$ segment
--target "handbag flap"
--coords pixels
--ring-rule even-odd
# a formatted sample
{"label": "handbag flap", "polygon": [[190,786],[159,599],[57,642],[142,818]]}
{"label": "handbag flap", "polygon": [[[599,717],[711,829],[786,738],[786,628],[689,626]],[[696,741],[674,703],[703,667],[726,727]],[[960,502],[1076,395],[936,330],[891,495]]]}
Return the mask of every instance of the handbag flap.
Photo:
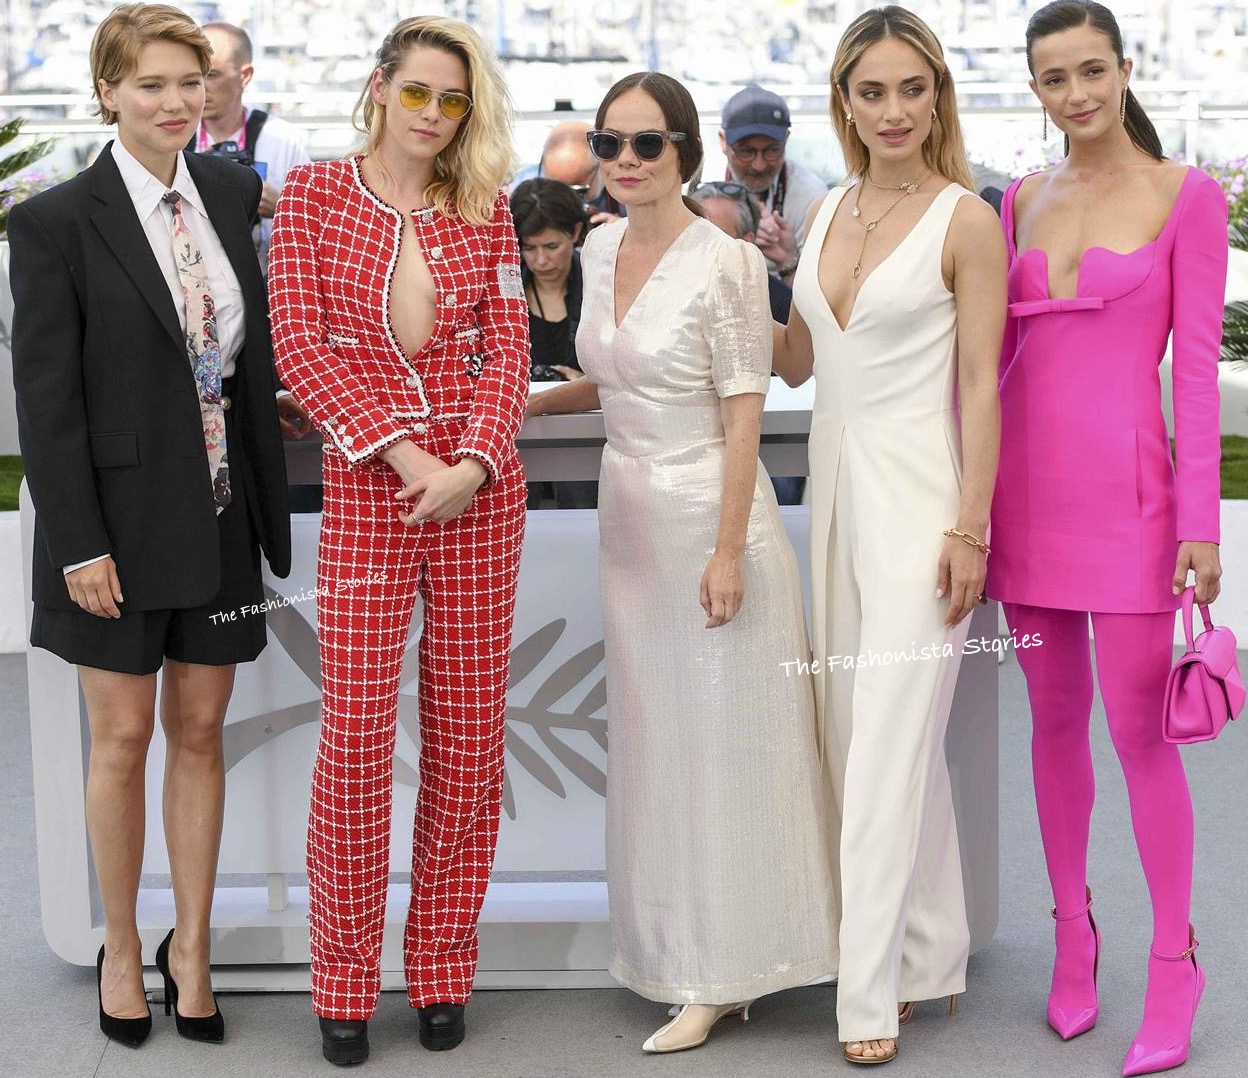
{"label": "handbag flap", "polygon": [[1237,641],[1231,629],[1225,626],[1219,626],[1203,632],[1195,639],[1192,649],[1183,657],[1183,662],[1190,658],[1200,661],[1215,677],[1224,678],[1233,672],[1238,677],[1237,657],[1236,653]]}

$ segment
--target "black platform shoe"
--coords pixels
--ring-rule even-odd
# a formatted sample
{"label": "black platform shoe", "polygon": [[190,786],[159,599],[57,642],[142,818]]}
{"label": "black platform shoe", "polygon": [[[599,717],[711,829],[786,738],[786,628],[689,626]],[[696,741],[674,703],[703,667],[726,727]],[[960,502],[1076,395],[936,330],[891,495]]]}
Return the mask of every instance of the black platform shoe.
{"label": "black platform shoe", "polygon": [[105,949],[102,944],[97,957],[97,996],[99,1000],[99,1022],[101,1030],[106,1036],[130,1048],[138,1048],[149,1036],[152,1026],[150,1007],[147,1015],[135,1018],[119,1018],[106,1013],[102,1003],[102,968],[105,956]]}
{"label": "black platform shoe", "polygon": [[168,955],[174,931],[172,928],[158,948],[155,957],[155,963],[164,981],[164,1006],[166,1016],[173,1012],[177,1032],[182,1037],[200,1042],[219,1043],[224,1040],[224,1022],[214,994],[214,1013],[208,1016],[186,1017],[177,1012],[178,988],[169,970]]}
{"label": "black platform shoe", "polygon": [[347,1020],[318,1017],[324,1058],[332,1064],[343,1066],[361,1063],[368,1059],[369,1049],[366,1020]]}
{"label": "black platform shoe", "polygon": [[464,1004],[440,1002],[418,1008],[419,1041],[427,1050],[436,1051],[453,1049],[463,1041],[465,1035]]}

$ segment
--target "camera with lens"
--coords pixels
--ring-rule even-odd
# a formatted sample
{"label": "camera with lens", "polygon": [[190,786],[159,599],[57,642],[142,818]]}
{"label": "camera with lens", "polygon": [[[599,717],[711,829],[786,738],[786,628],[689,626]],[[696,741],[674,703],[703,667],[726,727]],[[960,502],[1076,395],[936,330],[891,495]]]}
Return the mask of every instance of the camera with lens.
{"label": "camera with lens", "polygon": [[539,363],[531,365],[531,381],[536,382],[558,382],[566,380],[564,376],[553,366],[546,364]]}
{"label": "camera with lens", "polygon": [[227,140],[213,144],[205,153],[223,157],[242,165],[250,167],[254,166],[254,156],[251,150],[246,148],[240,148],[237,142],[233,140]]}

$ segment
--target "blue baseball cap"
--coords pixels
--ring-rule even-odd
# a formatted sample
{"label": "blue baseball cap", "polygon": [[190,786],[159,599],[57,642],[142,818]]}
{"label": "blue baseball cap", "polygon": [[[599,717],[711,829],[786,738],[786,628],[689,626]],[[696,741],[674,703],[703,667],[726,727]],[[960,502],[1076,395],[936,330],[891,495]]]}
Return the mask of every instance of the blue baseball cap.
{"label": "blue baseball cap", "polygon": [[751,83],[731,97],[725,104],[722,115],[722,128],[729,146],[749,137],[759,135],[783,142],[787,139],[791,124],[789,108],[782,97],[755,84]]}

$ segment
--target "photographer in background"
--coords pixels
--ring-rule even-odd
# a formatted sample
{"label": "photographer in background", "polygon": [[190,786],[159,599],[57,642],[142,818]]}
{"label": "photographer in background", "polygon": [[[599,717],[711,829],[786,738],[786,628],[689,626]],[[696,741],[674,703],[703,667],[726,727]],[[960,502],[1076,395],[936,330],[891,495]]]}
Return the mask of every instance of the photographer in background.
{"label": "photographer in background", "polygon": [[[709,220],[732,238],[754,244],[762,217],[762,209],[758,199],[745,185],[732,181],[713,181],[698,184],[689,190],[689,197],[700,205]],[[768,273],[769,300],[773,321],[787,326],[792,302],[792,289],[773,272]]]}
{"label": "photographer in background", "polygon": [[[204,79],[205,105],[196,134],[185,148],[190,151],[225,157],[255,169],[263,183],[258,210],[259,224],[252,229],[262,274],[267,278],[268,253],[274,210],[287,173],[294,165],[311,161],[301,135],[294,126],[261,110],[247,110],[242,103],[243,90],[254,77],[252,40],[242,28],[223,22],[208,23],[202,28],[211,46],[211,66]],[[307,413],[288,391],[280,389],[277,400],[281,430],[285,440],[299,440],[313,432]],[[319,512],[321,508],[321,487],[317,486],[290,486],[289,501],[292,512]]]}
{"label": "photographer in background", "polygon": [[292,124],[261,110],[248,110],[242,103],[243,92],[254,76],[252,43],[248,34],[240,27],[223,22],[205,24],[203,29],[212,47],[212,66],[205,79],[206,97],[202,119],[195,137],[187,147],[193,151],[225,156],[256,169],[264,183],[259,209],[258,252],[262,271],[267,275],[268,250],[277,200],[290,167],[311,161],[301,134]]}
{"label": "photographer in background", "polygon": [[[520,183],[511,194],[510,203],[522,257],[521,275],[529,314],[531,381],[536,382],[571,380],[582,376],[576,352],[576,336],[581,314],[583,283],[578,247],[588,231],[590,216],[582,197],[567,184],[540,176]],[[596,482],[529,483],[529,508],[540,508],[543,497],[553,496],[557,508],[595,508],[598,499]]]}
{"label": "photographer in background", "polygon": [[778,95],[752,82],[727,100],[723,109],[719,139],[729,167],[724,179],[745,185],[760,202],[763,212],[754,241],[767,259],[769,271],[791,285],[804,235],[807,217],[813,204],[827,193],[828,187],[817,175],[785,156],[792,121],[787,103]]}
{"label": "photographer in background", "polygon": [[[761,206],[756,196],[742,184],[732,181],[714,181],[699,184],[689,190],[689,198],[700,205],[707,219],[731,237],[751,243],[755,241],[762,216]],[[792,300],[792,289],[774,273],[768,272],[769,301],[773,320],[782,325],[788,325]],[[800,504],[805,486],[805,476],[772,476],[772,482],[779,505],[793,505]]]}

